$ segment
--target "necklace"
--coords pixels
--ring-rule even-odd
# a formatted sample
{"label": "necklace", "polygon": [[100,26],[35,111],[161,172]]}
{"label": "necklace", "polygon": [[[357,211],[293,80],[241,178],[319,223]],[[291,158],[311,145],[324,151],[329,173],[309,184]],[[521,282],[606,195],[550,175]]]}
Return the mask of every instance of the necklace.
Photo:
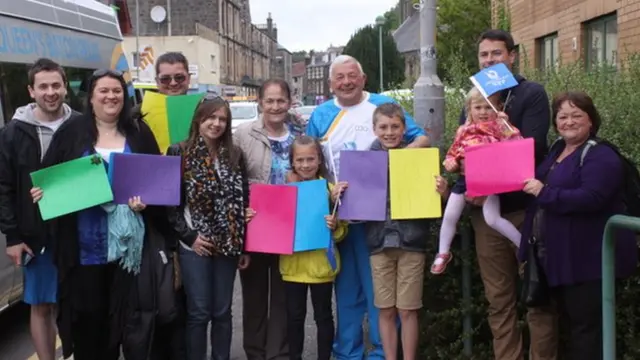
{"label": "necklace", "polygon": [[101,120],[96,118],[96,126],[99,133],[105,136],[110,136],[115,135],[118,133],[117,122],[109,122]]}
{"label": "necklace", "polygon": [[119,133],[118,132],[117,128],[109,129],[108,130],[104,128],[99,128],[99,133],[104,136],[114,136]]}

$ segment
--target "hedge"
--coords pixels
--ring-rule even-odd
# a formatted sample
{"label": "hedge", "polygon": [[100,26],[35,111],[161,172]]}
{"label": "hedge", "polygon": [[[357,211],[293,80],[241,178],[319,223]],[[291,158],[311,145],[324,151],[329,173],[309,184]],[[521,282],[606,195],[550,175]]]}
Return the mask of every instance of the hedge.
{"label": "hedge", "polygon": [[[456,240],[453,250],[456,254],[445,275],[433,276],[426,270],[424,294],[424,309],[421,315],[420,359],[464,359],[462,322],[465,310],[471,315],[473,327],[473,360],[493,359],[491,340],[492,336],[486,321],[487,305],[475,255],[475,245],[471,243],[471,250],[461,254],[460,241]],[[619,71],[606,66],[586,72],[582,62],[557,66],[556,70],[548,72],[526,70],[523,75],[530,80],[537,81],[543,84],[551,99],[555,93],[570,90],[583,90],[592,96],[603,119],[600,135],[618,145],[629,158],[640,164],[640,148],[638,118],[640,111],[640,96],[636,95],[640,88],[640,57],[635,55],[620,64]],[[617,326],[618,360],[640,359],[640,339],[637,335],[640,324],[640,307],[636,304],[640,296],[640,271],[636,276],[619,284],[617,288]],[[457,125],[464,95],[453,91],[446,93],[445,148],[448,148]],[[446,82],[447,87],[469,90],[470,86],[467,73],[458,70],[463,68],[460,61],[451,61],[449,74],[457,74]],[[466,309],[462,303],[462,262],[470,263],[472,276],[471,303]],[[429,259],[436,254],[439,224],[436,220],[429,243]],[[520,324],[525,332],[525,345],[528,341],[524,319],[525,309],[520,305]],[[407,111],[412,111],[413,105],[410,99],[399,99]],[[550,141],[557,136],[551,129],[549,135]],[[466,220],[461,222],[460,227],[468,226]]]}

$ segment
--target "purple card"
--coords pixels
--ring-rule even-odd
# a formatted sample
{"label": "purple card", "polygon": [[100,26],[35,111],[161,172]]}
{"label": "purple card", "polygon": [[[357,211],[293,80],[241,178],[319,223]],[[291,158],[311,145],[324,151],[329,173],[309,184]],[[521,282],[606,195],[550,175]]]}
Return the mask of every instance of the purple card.
{"label": "purple card", "polygon": [[386,217],[388,188],[388,153],[384,151],[341,151],[340,158],[339,181],[348,181],[348,186],[343,195],[338,211],[339,218],[343,220],[384,221]]}
{"label": "purple card", "polygon": [[140,196],[142,202],[148,205],[169,205],[176,206],[180,204],[181,178],[181,156],[170,156],[124,153],[113,153],[109,163],[109,175],[114,196],[114,202],[118,204],[128,204],[128,199],[134,196]]}

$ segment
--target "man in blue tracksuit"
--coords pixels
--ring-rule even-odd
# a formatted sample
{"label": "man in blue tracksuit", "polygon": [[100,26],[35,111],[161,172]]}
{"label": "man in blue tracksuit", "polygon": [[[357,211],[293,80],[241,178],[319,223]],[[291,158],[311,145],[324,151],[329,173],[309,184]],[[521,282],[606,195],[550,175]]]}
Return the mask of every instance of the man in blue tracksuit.
{"label": "man in blue tracksuit", "polygon": [[[351,56],[341,55],[334,60],[330,68],[330,85],[335,98],[320,105],[313,111],[307,126],[307,134],[321,140],[328,164],[331,180],[339,179],[340,150],[368,150],[376,137],[373,131],[373,113],[378,105],[395,101],[391,98],[383,95],[365,92],[364,88],[366,77],[359,62]],[[342,261],[342,268],[336,280],[335,287],[337,306],[337,329],[334,347],[334,354],[337,360],[363,360],[365,351],[363,341],[362,326],[365,313],[368,313],[369,331],[370,340],[374,348],[369,354],[368,359],[384,359],[378,326],[378,312],[374,305],[372,279],[364,228],[364,224],[350,224],[347,238],[338,245]],[[424,130],[418,127],[410,115],[406,114],[406,126],[405,141],[411,145],[407,147],[427,147],[429,142]]]}

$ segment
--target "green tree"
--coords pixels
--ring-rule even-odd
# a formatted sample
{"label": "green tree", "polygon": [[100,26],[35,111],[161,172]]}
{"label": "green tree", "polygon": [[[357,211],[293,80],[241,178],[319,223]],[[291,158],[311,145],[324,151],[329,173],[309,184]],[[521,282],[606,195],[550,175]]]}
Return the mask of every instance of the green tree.
{"label": "green tree", "polygon": [[[343,53],[354,57],[361,62],[364,72],[367,76],[366,90],[372,92],[379,92],[379,32],[378,28],[371,25],[369,25],[358,30],[351,38],[344,48]],[[401,84],[404,80],[404,60],[402,56],[398,51],[395,43],[388,29],[383,28],[382,36],[383,48],[383,74],[384,88],[387,89],[393,88]]]}
{"label": "green tree", "polygon": [[491,0],[486,0],[438,0],[437,20],[438,24],[437,35],[438,73],[443,79],[450,79],[452,76],[447,65],[457,56],[463,58],[468,75],[478,69],[477,54],[477,40],[481,32],[491,27]]}
{"label": "green tree", "polygon": [[308,55],[307,51],[301,50],[303,51],[296,51],[292,53],[292,60],[293,62],[304,61],[305,59]]}
{"label": "green tree", "polygon": [[385,18],[384,28],[388,30],[392,31],[396,29],[401,25],[399,16],[397,11],[396,8],[392,8],[383,14],[384,20]]}

